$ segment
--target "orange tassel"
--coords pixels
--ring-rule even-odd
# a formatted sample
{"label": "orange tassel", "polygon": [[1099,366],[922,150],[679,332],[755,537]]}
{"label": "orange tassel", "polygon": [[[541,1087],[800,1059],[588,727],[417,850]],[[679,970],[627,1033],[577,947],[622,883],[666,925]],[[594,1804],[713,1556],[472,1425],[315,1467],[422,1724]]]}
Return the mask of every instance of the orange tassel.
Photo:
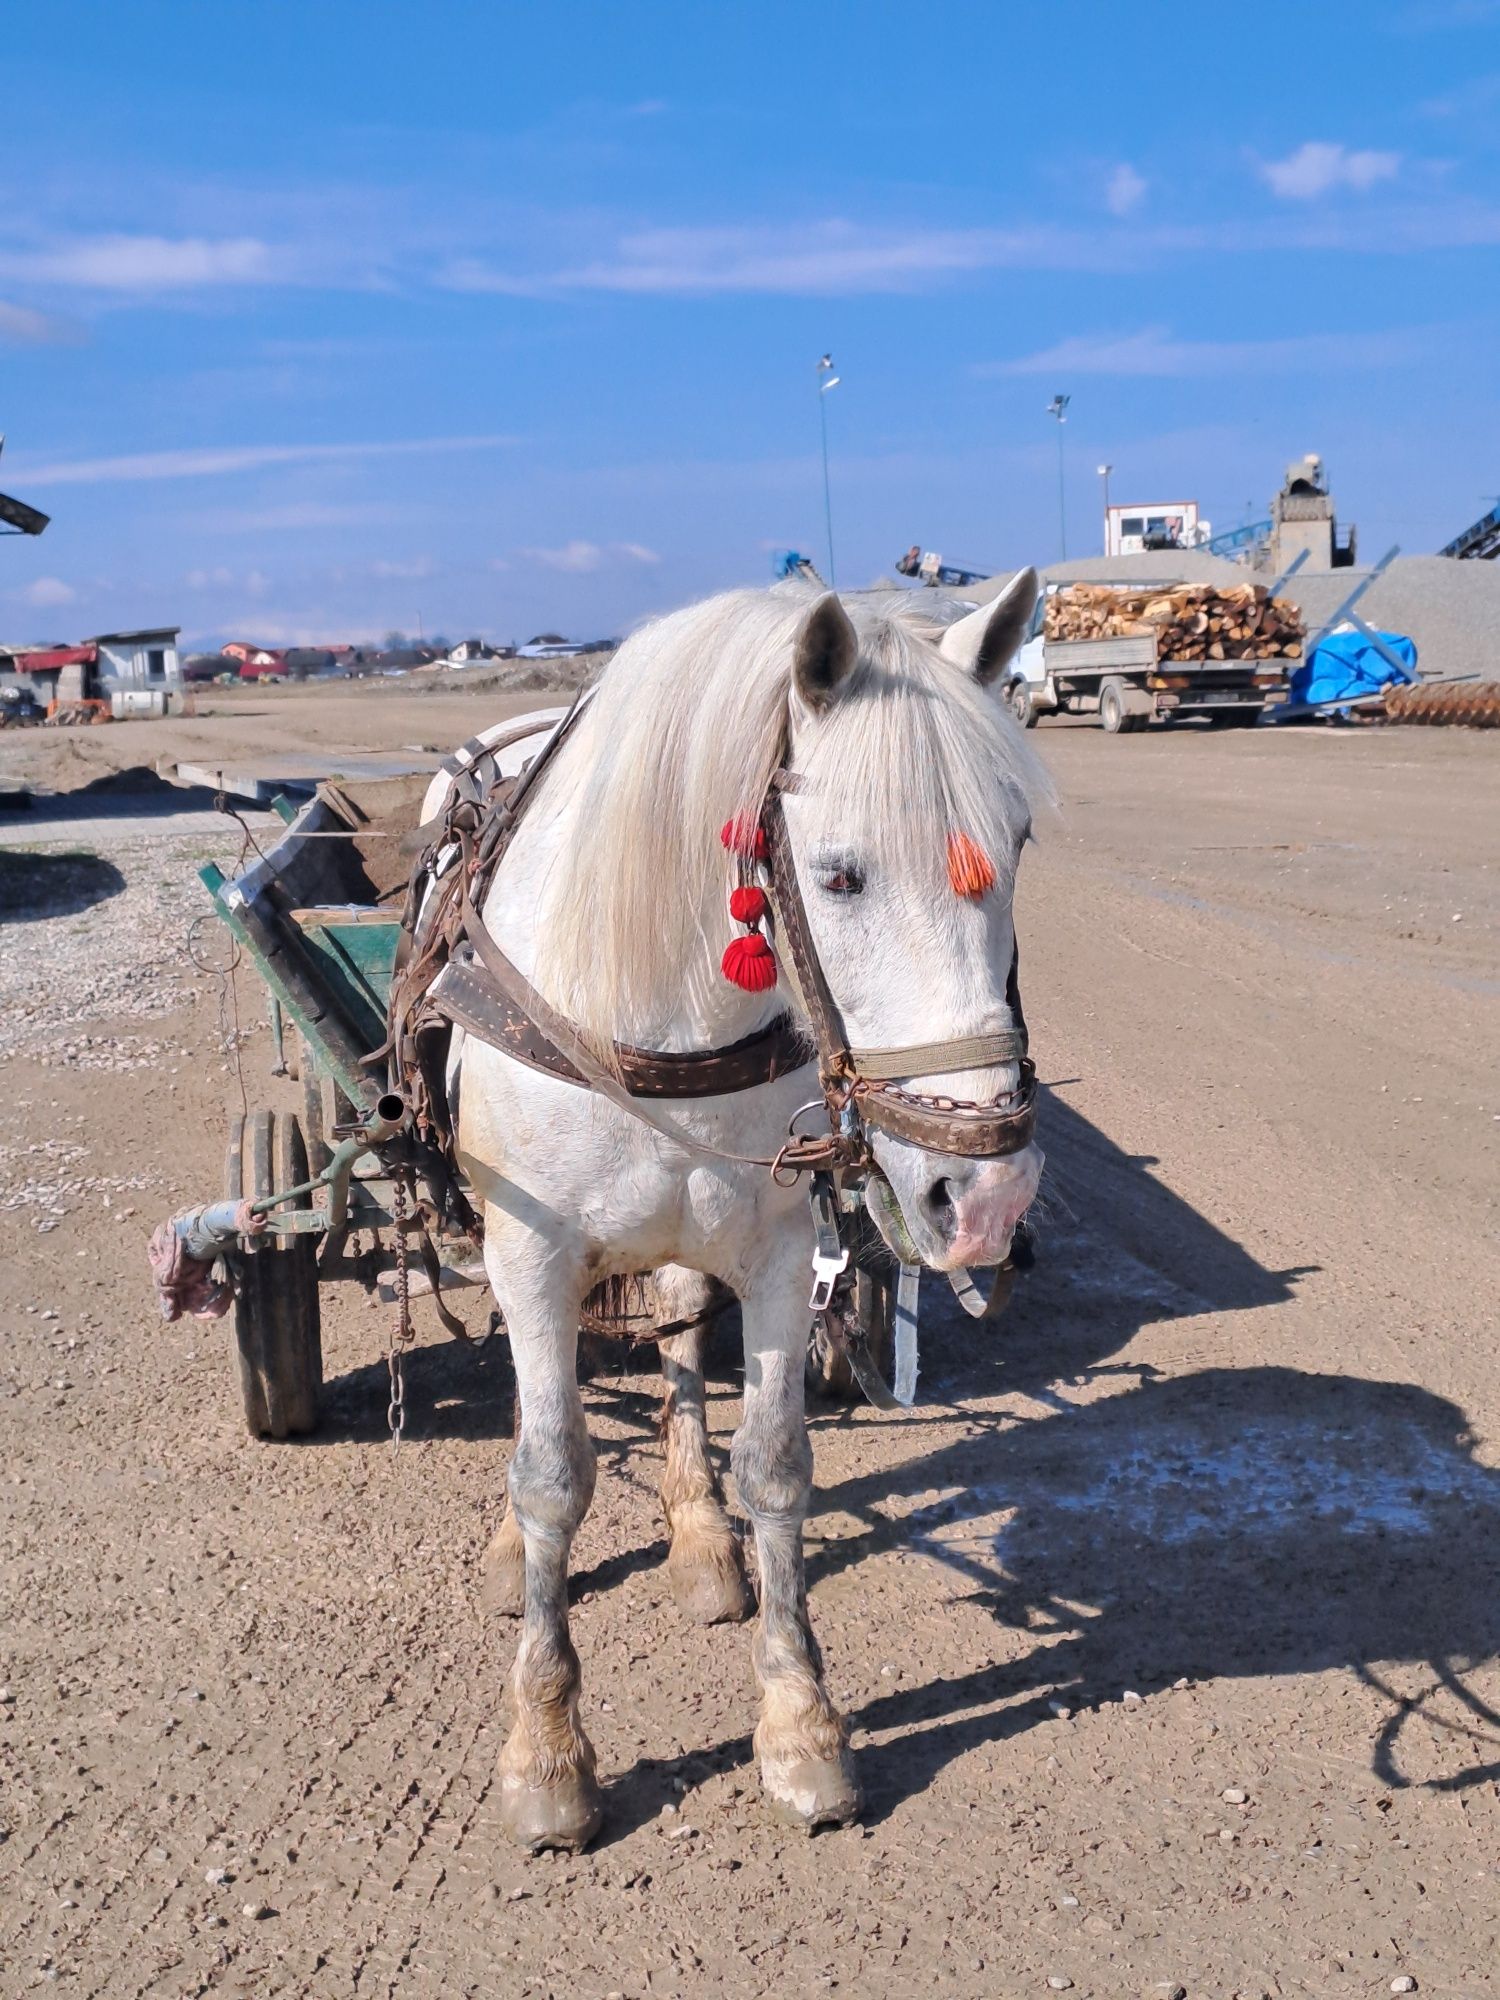
{"label": "orange tassel", "polygon": [[948,876],[954,893],[962,897],[978,899],[995,886],[996,875],[993,863],[983,849],[967,835],[961,832],[951,832],[948,838],[947,849]]}

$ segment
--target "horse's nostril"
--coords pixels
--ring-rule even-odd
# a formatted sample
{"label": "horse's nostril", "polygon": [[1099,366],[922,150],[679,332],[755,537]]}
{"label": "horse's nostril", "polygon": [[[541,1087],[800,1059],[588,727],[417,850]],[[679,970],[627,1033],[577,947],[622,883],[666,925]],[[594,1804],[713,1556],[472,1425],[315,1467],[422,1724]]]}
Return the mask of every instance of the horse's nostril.
{"label": "horse's nostril", "polygon": [[954,1205],[953,1192],[949,1180],[945,1177],[937,1180],[930,1189],[928,1199],[930,1211],[935,1222],[945,1235],[951,1234],[954,1222]]}

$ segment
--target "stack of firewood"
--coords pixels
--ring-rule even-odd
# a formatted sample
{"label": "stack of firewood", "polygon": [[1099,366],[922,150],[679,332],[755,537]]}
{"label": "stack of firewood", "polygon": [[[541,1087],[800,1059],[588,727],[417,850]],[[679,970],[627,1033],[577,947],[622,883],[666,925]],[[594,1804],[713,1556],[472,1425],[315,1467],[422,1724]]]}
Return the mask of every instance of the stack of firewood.
{"label": "stack of firewood", "polygon": [[1283,598],[1272,598],[1265,586],[1248,582],[1224,589],[1211,584],[1184,584],[1156,590],[1131,590],[1091,584],[1070,584],[1047,598],[1044,635],[1050,640],[1083,640],[1157,633],[1159,660],[1301,658],[1304,627],[1297,606]]}

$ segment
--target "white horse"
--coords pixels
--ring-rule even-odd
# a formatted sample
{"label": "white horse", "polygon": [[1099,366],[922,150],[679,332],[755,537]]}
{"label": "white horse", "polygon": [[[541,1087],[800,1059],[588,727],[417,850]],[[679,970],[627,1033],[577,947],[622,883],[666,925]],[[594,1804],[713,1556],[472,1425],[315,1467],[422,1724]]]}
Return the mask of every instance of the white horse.
{"label": "white horse", "polygon": [[[989,685],[1025,636],[1038,584],[1028,569],[993,603],[942,630],[898,597],[851,604],[806,590],[728,593],[651,624],[624,642],[530,803],[481,912],[500,948],[589,1039],[680,1053],[728,1046],[798,1006],[788,980],[748,993],[721,973],[736,866],[720,835],[727,821],[753,827],[774,772],[791,769],[783,804],[791,854],[822,969],[855,1046],[901,1047],[1006,1030],[1014,874],[1044,780]],[[804,1192],[726,1155],[774,1156],[797,1109],[820,1094],[813,1065],[738,1094],[654,1104],[648,1124],[610,1100],[456,1033],[452,1063],[460,1160],[484,1212],[486,1270],[509,1332],[522,1409],[505,1521],[490,1561],[525,1609],[513,1683],[515,1720],[500,1759],[502,1824],[524,1847],[583,1846],[603,1817],[593,1750],[579,1717],[580,1669],[568,1632],[567,1573],[571,1541],[591,1500],[596,1469],[574,1368],[581,1305],[601,1278],[664,1267],[667,1315],[714,1280],[741,1300],[745,1364],[744,1410],[730,1453],[740,1504],[755,1530],[761,1611],[752,1654],[763,1705],[754,1740],[764,1789],[775,1810],[805,1827],[849,1820],[859,1809],[842,1720],[826,1693],[805,1599],[801,1537],[812,1477],[802,1400],[812,1240]],[[999,1264],[1037,1189],[1042,1157],[1034,1145],[997,1160],[932,1154],[876,1132],[873,1147],[921,1259],[935,1270]],[[738,1551],[709,1463],[703,1414],[701,1334],[664,1346],[669,1389],[666,1503],[678,1600],[700,1618],[742,1615],[746,1602]],[[1018,1085],[1016,1064],[901,1080],[906,1089],[988,1105]],[[953,842],[985,863],[978,883],[954,874]],[[424,817],[437,811],[447,780],[436,781]]]}

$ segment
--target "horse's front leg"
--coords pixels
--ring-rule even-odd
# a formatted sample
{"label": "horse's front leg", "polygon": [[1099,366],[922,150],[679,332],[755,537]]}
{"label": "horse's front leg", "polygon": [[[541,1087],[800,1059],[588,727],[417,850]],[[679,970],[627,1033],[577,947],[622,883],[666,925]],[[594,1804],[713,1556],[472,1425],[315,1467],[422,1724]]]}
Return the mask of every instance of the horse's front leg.
{"label": "horse's front leg", "polygon": [[754,1527],[760,1575],[760,1613],[751,1653],[763,1703],[754,1738],[763,1787],[777,1816],[807,1829],[850,1821],[859,1813],[860,1797],[847,1749],[847,1729],[824,1688],[820,1655],[812,1633],[806,1603],[802,1534],[811,1489],[812,1455],[804,1418],[804,1370],[809,1321],[809,1263],[797,1238],[742,1291],[745,1358],[744,1414],[731,1451],[738,1496]]}
{"label": "horse's front leg", "polygon": [[575,1369],[578,1317],[585,1282],[581,1265],[530,1236],[518,1243],[498,1210],[489,1209],[485,1260],[509,1330],[522,1418],[509,1475],[509,1512],[524,1548],[524,1618],[513,1677],[514,1722],[499,1759],[501,1824],[512,1839],[529,1850],[584,1847],[602,1820],[602,1800],[595,1776],[595,1754],[579,1720],[580,1667],[568,1626],[567,1575],[571,1542],[593,1496],[596,1458],[587,1431]]}
{"label": "horse's front leg", "polygon": [[[519,1525],[507,1498],[501,1524],[487,1546],[481,1559],[481,1603],[487,1612],[506,1617],[521,1617],[525,1603],[524,1544]],[[519,1450],[521,1435],[520,1405],[517,1396],[512,1429],[513,1453]]]}
{"label": "horse's front leg", "polygon": [[660,1493],[670,1538],[667,1575],[677,1607],[687,1618],[704,1625],[745,1619],[752,1603],[740,1547],[725,1511],[719,1483],[709,1456],[703,1370],[710,1318],[723,1295],[712,1279],[674,1265],[657,1270],[658,1324],[692,1321],[682,1332],[659,1341],[665,1392],[661,1423],[665,1460]]}

